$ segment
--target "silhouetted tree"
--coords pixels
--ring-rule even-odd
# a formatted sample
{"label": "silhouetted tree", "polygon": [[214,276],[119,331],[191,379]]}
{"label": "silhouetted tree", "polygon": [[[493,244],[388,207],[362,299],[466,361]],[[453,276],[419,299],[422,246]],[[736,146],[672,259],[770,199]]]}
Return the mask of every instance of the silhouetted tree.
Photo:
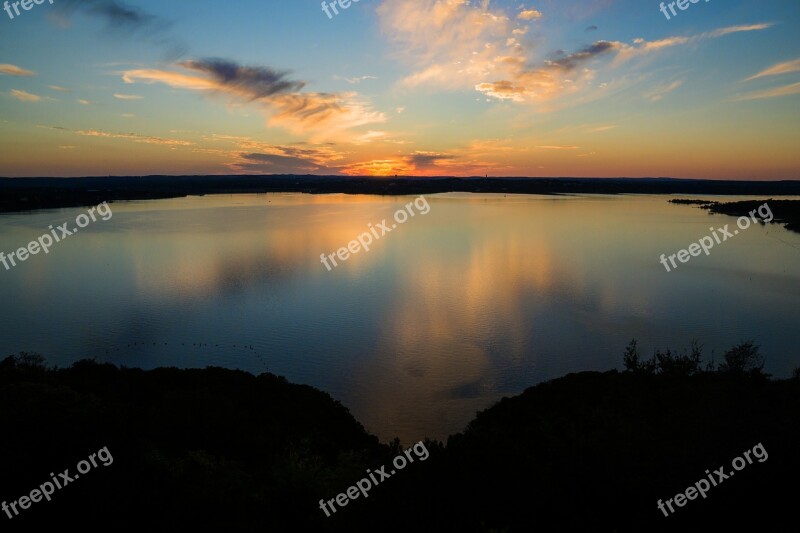
{"label": "silhouetted tree", "polygon": [[691,354],[684,353],[672,353],[670,349],[665,352],[657,350],[655,354],[659,373],[668,376],[689,376],[701,372],[702,345],[699,344],[697,340],[693,340],[691,344]]}
{"label": "silhouetted tree", "polygon": [[637,339],[632,339],[629,344],[625,349],[623,356],[624,365],[627,371],[635,372],[654,373],[656,369],[656,361],[653,359],[646,361],[641,360],[637,345],[638,343]]}
{"label": "silhouetted tree", "polygon": [[734,374],[743,374],[762,375],[762,371],[764,364],[764,359],[759,352],[759,346],[755,345],[752,341],[747,341],[733,347],[724,354],[725,361],[719,365],[719,371]]}

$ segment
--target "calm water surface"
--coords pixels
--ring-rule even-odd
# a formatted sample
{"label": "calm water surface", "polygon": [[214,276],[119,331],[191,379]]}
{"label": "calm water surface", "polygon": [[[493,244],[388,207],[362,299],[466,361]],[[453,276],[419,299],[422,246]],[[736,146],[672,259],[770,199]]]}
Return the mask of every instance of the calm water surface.
{"label": "calm water surface", "polygon": [[[800,363],[800,237],[774,225],[754,226],[667,274],[658,260],[662,253],[671,254],[709,234],[709,226],[735,225],[736,219],[686,206],[669,205],[665,196],[593,196],[561,197],[445,194],[429,196],[430,213],[414,217],[329,273],[320,262],[320,254],[333,252],[414,198],[334,195],[271,194],[265,195],[217,196],[112,204],[113,218],[95,223],[9,271],[0,266],[0,355],[35,350],[60,367],[85,357],[141,368],[223,366],[258,373],[266,370],[322,389],[341,401],[367,429],[385,440],[398,436],[407,444],[425,436],[441,438],[463,429],[475,412],[539,382],[571,372],[620,367],[623,347],[635,336],[647,355],[656,347],[683,348],[696,338],[719,357],[731,344],[751,338],[761,344],[769,372],[784,378]],[[48,231],[47,227],[73,221],[85,209],[68,209],[0,215],[0,250],[9,253]]]}

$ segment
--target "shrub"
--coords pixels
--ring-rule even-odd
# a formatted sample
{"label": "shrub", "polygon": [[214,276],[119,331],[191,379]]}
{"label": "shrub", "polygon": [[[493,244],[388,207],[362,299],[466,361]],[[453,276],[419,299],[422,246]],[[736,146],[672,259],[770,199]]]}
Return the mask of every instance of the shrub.
{"label": "shrub", "polygon": [[632,339],[628,346],[627,346],[623,355],[623,362],[627,371],[635,372],[654,373],[656,369],[656,363],[655,358],[647,361],[642,361],[639,353],[636,339]]}
{"label": "shrub", "polygon": [[719,371],[734,374],[744,374],[761,375],[764,364],[764,359],[759,352],[759,346],[755,345],[752,341],[747,341],[733,347],[724,354],[725,361],[719,365]]}

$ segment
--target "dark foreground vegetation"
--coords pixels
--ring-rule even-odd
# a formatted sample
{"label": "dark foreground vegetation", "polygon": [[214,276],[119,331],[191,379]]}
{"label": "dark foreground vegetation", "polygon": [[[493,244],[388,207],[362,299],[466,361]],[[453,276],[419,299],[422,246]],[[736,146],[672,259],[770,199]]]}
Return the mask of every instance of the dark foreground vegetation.
{"label": "dark foreground vegetation", "polygon": [[695,205],[714,214],[724,214],[737,217],[745,216],[749,217],[749,213],[755,210],[766,203],[774,216],[772,223],[781,223],[790,231],[800,232],[800,200],[778,200],[770,199],[751,201],[718,202],[705,200],[683,199],[672,199],[670,203],[689,205]]}
{"label": "dark foreground vegetation", "polygon": [[230,176],[147,176],[60,178],[0,178],[0,212],[20,211],[48,208],[92,206],[104,202],[182,197],[192,195],[282,192],[297,192],[315,194],[342,193],[350,194],[411,195],[457,192],[524,194],[576,194],[581,193],[614,194],[628,193],[651,194],[796,195],[800,195],[800,181],[758,181],[688,180],[661,178],[532,178],[378,177],[271,175],[267,176],[234,175]]}
{"label": "dark foreground vegetation", "polygon": [[[55,493],[52,502],[37,503],[12,520],[0,514],[5,531],[42,531],[74,525],[81,531],[363,531],[468,532],[796,531],[796,504],[800,441],[800,373],[779,381],[764,374],[757,346],[746,342],[729,350],[718,363],[704,362],[699,344],[679,353],[658,351],[650,358],[642,357],[634,340],[624,353],[625,371],[583,372],[537,385],[478,414],[463,433],[450,437],[446,445],[428,441],[429,459],[411,465],[327,519],[319,507],[319,499],[331,499],[366,476],[366,470],[388,465],[399,450],[396,442],[386,446],[365,432],[342,406],[323,393],[269,374],[257,376],[221,368],[134,370],[84,360],[67,369],[48,369],[38,355],[24,354],[0,362],[0,499],[12,502],[64,470],[106,445],[115,462],[95,469]],[[732,460],[761,443],[769,459],[754,463],[665,518],[656,501],[672,498],[723,465],[729,473]]]}

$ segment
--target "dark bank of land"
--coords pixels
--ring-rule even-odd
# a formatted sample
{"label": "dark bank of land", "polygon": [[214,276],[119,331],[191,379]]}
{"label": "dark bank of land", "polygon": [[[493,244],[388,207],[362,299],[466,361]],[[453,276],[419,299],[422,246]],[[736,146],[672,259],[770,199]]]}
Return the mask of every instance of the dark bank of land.
{"label": "dark bank of land", "polygon": [[[1,513],[0,518],[7,530],[40,531],[62,524],[80,524],[82,531],[315,531],[370,532],[383,531],[457,532],[576,531],[609,532],[746,530],[772,532],[794,530],[800,443],[800,371],[790,379],[771,379],[763,374],[756,346],[746,342],[730,350],[718,367],[702,365],[699,346],[686,353],[659,352],[644,360],[633,342],[623,356],[626,371],[584,372],[539,384],[478,414],[464,432],[450,437],[446,445],[427,440],[428,458],[410,465],[328,518],[319,508],[319,499],[332,499],[397,455],[398,443],[382,444],[326,393],[266,373],[259,376],[218,368],[199,370],[160,369],[145,371],[83,361],[65,369],[48,369],[39,356],[23,354],[0,361],[0,487],[2,500],[14,501],[49,479],[48,472],[74,471],[77,462],[105,445],[115,460],[56,492],[52,502],[36,504],[11,520]],[[720,467],[730,472],[732,460],[760,444],[769,456],[753,463],[665,518],[656,502],[671,499]]]}
{"label": "dark bank of land", "polygon": [[411,195],[456,192],[522,194],[620,194],[624,193],[657,194],[768,195],[783,196],[800,194],[800,181],[736,181],[690,180],[662,178],[529,178],[379,177],[306,176],[286,175],[254,176],[231,175],[227,176],[146,176],[124,177],[46,178],[0,178],[0,212],[19,211],[48,208],[90,206],[109,201],[171,198],[194,195],[280,192],[295,192],[315,194],[342,193],[350,194]]}
{"label": "dark bank of land", "polygon": [[670,200],[671,203],[687,205],[695,205],[712,213],[739,217],[744,216],[749,218],[751,212],[756,211],[757,218],[766,218],[758,210],[766,203],[770,211],[762,210],[766,213],[770,212],[775,216],[771,223],[782,223],[786,229],[800,233],[800,200],[777,200],[771,199],[727,202],[689,199],[676,199]]}

